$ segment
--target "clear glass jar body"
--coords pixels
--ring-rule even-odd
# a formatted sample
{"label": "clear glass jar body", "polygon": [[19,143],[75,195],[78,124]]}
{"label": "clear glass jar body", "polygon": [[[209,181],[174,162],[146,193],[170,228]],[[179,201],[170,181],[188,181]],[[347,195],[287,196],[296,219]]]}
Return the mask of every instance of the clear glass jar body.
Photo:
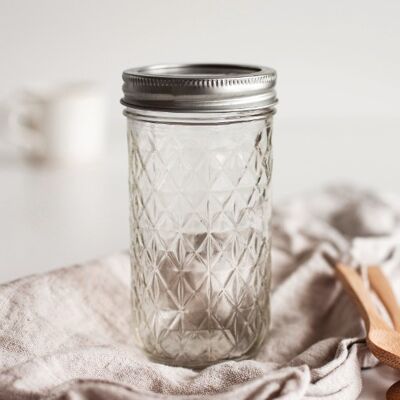
{"label": "clear glass jar body", "polygon": [[267,334],[269,323],[270,252],[271,247],[270,232],[271,201],[270,186],[272,163],[272,112],[207,114],[200,116],[160,113],[137,113],[132,109],[127,109],[128,125],[133,324],[136,343],[154,360],[173,365],[192,367],[202,367],[223,360],[251,357],[259,348]]}

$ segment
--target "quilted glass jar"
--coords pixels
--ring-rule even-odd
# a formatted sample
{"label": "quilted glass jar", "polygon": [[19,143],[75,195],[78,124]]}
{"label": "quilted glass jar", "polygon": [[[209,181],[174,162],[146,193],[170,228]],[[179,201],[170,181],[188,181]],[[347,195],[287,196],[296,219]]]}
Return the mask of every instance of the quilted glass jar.
{"label": "quilted glass jar", "polygon": [[200,367],[224,360],[250,357],[257,351],[267,335],[269,320],[270,254],[271,247],[270,230],[271,203],[270,186],[272,163],[272,120],[276,98],[274,88],[276,77],[275,70],[263,67],[222,65],[172,65],[131,69],[124,72],[124,112],[128,119],[132,293],[134,337],[139,347],[156,361],[179,366]]}

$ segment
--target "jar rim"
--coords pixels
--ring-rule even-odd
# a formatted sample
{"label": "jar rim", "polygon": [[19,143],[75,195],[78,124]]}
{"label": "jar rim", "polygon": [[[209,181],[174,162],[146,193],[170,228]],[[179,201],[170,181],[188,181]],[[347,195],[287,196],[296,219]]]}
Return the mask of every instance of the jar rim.
{"label": "jar rim", "polygon": [[161,110],[151,110],[140,108],[128,107],[124,109],[123,114],[130,119],[159,124],[196,125],[212,125],[229,124],[247,122],[255,120],[259,120],[268,118],[274,115],[276,111],[275,108],[264,108],[253,110],[227,111],[221,112],[176,112]]}

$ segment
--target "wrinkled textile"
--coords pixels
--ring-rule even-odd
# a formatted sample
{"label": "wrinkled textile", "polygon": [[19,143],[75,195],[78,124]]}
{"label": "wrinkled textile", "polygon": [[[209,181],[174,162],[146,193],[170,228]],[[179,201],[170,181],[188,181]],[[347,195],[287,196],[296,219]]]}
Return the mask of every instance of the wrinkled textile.
{"label": "wrinkled textile", "polygon": [[181,399],[327,399],[356,399],[361,389],[361,368],[374,366],[376,362],[365,347],[363,327],[355,308],[335,278],[334,272],[321,255],[326,252],[355,266],[381,265],[395,287],[400,288],[400,200],[346,187],[339,187],[297,198],[275,207],[273,219],[273,241],[272,322],[269,339],[254,360],[224,362],[198,371],[161,365],[148,361],[133,345],[130,333],[130,279],[129,256],[124,253],[100,260],[22,279],[0,286],[0,399],[96,399],[119,400],[176,398]]}

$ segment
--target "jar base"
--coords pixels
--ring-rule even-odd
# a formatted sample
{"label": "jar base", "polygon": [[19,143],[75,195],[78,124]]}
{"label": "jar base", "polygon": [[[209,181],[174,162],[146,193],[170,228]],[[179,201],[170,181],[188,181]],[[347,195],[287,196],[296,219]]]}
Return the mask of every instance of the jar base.
{"label": "jar base", "polygon": [[261,347],[266,341],[268,334],[266,337],[247,352],[245,354],[235,357],[229,357],[221,359],[210,361],[193,362],[166,358],[160,357],[155,356],[143,349],[142,350],[143,354],[151,361],[157,363],[169,366],[185,368],[196,370],[200,370],[223,362],[232,361],[241,361],[245,360],[250,359],[256,356],[259,351]]}

